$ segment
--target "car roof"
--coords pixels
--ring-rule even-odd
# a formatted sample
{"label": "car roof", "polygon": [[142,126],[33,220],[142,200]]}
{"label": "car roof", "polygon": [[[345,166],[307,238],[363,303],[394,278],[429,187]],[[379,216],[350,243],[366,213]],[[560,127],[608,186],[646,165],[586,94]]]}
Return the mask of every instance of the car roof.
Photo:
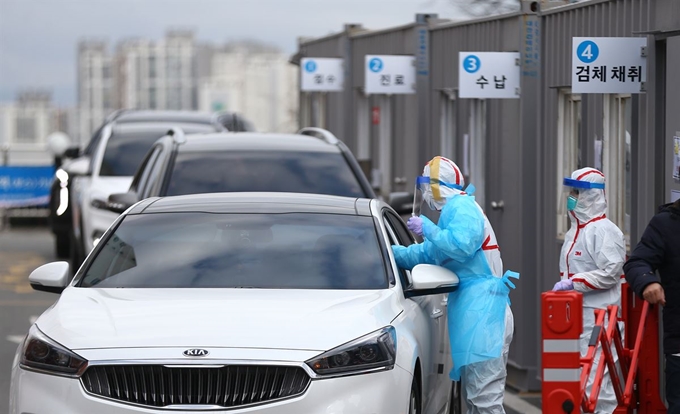
{"label": "car roof", "polygon": [[186,142],[179,146],[179,152],[200,152],[232,150],[254,150],[277,151],[294,151],[340,153],[341,151],[339,147],[314,136],[293,134],[241,132],[237,133],[217,133],[186,136]]}
{"label": "car roof", "polygon": [[313,213],[370,216],[370,199],[315,194],[266,192],[238,193],[221,193],[197,194],[178,196],[149,198],[137,204],[128,214],[178,213],[183,212],[223,213],[245,213],[266,214],[289,213]]}
{"label": "car roof", "polygon": [[113,129],[114,133],[133,133],[158,132],[160,137],[167,133],[171,128],[176,127],[189,130],[194,133],[198,132],[205,133],[215,132],[218,127],[214,124],[202,123],[195,123],[178,121],[159,120],[155,121],[142,121],[130,123],[113,123]]}
{"label": "car roof", "polygon": [[129,111],[123,111],[113,120],[118,123],[145,122],[172,122],[195,123],[216,123],[216,118],[213,114],[206,112],[173,110],[133,110]]}

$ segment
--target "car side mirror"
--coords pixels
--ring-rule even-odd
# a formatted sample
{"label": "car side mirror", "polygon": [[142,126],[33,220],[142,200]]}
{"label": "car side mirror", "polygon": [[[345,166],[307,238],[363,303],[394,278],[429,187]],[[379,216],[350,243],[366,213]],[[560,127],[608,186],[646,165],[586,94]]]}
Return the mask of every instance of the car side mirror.
{"label": "car side mirror", "polygon": [[33,289],[37,291],[42,291],[54,293],[61,293],[68,284],[71,276],[69,262],[61,261],[46,264],[35,269],[29,276],[29,281]]}
{"label": "car side mirror", "polygon": [[411,272],[412,284],[405,292],[406,298],[413,297],[449,293],[455,291],[458,287],[460,281],[457,275],[453,272],[443,267],[434,265],[425,264],[421,264],[414,267]]}
{"label": "car side mirror", "polygon": [[117,193],[109,195],[108,201],[106,205],[106,209],[116,213],[121,214],[125,211],[130,207],[139,201],[139,198],[135,192],[127,192],[125,193]]}
{"label": "car side mirror", "polygon": [[68,148],[64,151],[62,156],[64,157],[71,158],[78,158],[81,154],[80,149],[78,146],[74,146]]}
{"label": "car side mirror", "polygon": [[408,215],[412,213],[413,209],[413,194],[406,192],[397,192],[389,194],[388,204],[400,215]]}
{"label": "car side mirror", "polygon": [[64,168],[70,176],[83,176],[88,175],[90,168],[90,162],[89,158],[82,157],[84,158],[79,158],[70,163]]}

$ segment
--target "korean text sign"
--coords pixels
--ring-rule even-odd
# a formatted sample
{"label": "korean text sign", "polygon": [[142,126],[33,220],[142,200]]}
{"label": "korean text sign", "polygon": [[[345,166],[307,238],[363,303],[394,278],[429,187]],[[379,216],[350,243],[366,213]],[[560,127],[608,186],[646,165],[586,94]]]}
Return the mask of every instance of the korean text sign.
{"label": "korean text sign", "polygon": [[647,38],[616,38],[596,37],[590,38],[574,37],[572,45],[572,93],[639,93],[641,89],[641,84],[646,81],[646,59],[643,55],[642,48],[647,46]]}
{"label": "korean text sign", "polygon": [[520,76],[520,53],[512,52],[459,52],[459,98],[475,98],[506,99],[519,98]]}
{"label": "korean text sign", "polygon": [[0,208],[36,206],[48,205],[50,190],[54,174],[54,166],[6,166],[0,168]]}
{"label": "korean text sign", "polygon": [[342,91],[344,82],[344,70],[343,59],[335,58],[303,58],[301,61],[301,91]]}
{"label": "korean text sign", "polygon": [[365,93],[370,94],[411,94],[415,93],[416,77],[415,58],[411,56],[387,55],[365,55]]}

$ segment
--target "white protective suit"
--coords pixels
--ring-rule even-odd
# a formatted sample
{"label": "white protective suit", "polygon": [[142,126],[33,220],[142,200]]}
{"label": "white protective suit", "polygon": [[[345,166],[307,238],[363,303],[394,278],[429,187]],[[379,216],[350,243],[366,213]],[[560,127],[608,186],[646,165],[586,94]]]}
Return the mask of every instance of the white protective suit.
{"label": "white protective suit", "polygon": [[[456,197],[468,197],[463,188],[465,184],[463,175],[455,163],[443,157],[436,157],[424,167],[423,176],[428,183],[422,185],[423,199],[431,208],[442,212],[438,225],[445,227],[449,213],[454,209],[461,211],[467,208],[478,210],[477,216],[483,219],[483,242],[474,256],[463,262],[453,262],[447,259],[440,263],[433,258],[440,255],[445,258],[448,253],[435,249],[426,239],[423,244],[410,246],[409,249],[399,249],[394,253],[398,264],[409,269],[418,263],[429,262],[451,268],[462,278],[469,273],[476,275],[486,273],[480,268],[488,268],[493,276],[503,278],[503,263],[494,231],[482,209],[471,196],[465,204]],[[514,320],[510,306],[506,305],[504,319],[504,332],[498,332],[498,339],[502,341],[500,357],[463,365],[460,375],[468,414],[504,414],[503,400],[507,373],[506,369],[510,344],[513,338],[514,328]],[[466,226],[454,222],[448,224],[461,237],[475,237],[466,233]],[[457,336],[451,335],[451,341],[455,341]],[[449,308],[454,305],[449,299]]]}
{"label": "white protective suit", "polygon": [[[579,191],[578,199],[575,208],[568,213],[572,225],[566,234],[560,257],[560,274],[562,280],[572,279],[574,290],[583,293],[583,331],[580,337],[580,354],[586,356],[595,321],[594,309],[606,309],[607,306],[620,304],[622,271],[626,253],[624,237],[620,229],[606,217],[607,204],[604,189],[595,188],[587,189],[574,187]],[[616,397],[608,372],[603,379],[595,414],[611,414],[617,407]],[[571,180],[604,185],[605,177],[601,172],[593,168],[583,168],[572,173]],[[595,365],[592,369],[587,386],[587,393],[590,395],[598,361],[597,357]]]}

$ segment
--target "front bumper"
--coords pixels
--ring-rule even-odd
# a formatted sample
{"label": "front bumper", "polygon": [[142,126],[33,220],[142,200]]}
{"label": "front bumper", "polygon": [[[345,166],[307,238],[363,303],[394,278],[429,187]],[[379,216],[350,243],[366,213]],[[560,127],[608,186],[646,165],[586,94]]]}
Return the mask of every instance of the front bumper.
{"label": "front bumper", "polygon": [[[224,410],[181,410],[183,414],[224,413],[238,414],[245,413],[272,414],[395,414],[407,412],[412,379],[412,374],[396,365],[393,370],[345,377],[313,380],[305,393],[300,396],[287,400],[245,408]],[[65,378],[25,370],[15,366],[12,378],[12,389],[10,397],[10,414],[40,414],[55,413],[86,414],[143,413],[147,414],[160,413],[167,414],[178,410],[145,408],[108,400],[87,394],[78,379]]]}

